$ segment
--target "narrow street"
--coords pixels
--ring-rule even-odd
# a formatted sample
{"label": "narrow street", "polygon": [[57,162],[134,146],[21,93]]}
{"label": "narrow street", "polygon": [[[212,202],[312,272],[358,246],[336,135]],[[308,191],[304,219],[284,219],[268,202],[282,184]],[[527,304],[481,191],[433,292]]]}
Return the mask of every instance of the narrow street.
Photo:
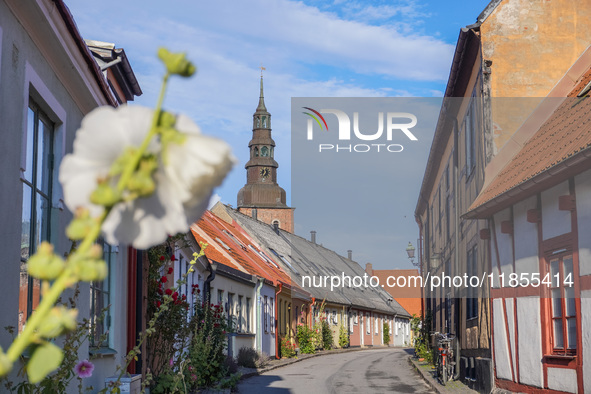
{"label": "narrow street", "polygon": [[246,379],[238,387],[239,393],[243,394],[258,393],[300,393],[304,394],[327,393],[433,393],[418,374],[408,363],[409,354],[405,349],[395,348],[386,348],[382,350],[372,350],[334,354],[312,358],[270,371],[261,375]]}

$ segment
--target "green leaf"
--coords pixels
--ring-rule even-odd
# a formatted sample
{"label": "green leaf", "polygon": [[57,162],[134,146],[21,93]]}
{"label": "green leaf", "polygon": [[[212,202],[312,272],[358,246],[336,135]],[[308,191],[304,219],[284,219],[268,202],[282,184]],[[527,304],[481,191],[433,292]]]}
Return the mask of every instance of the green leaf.
{"label": "green leaf", "polygon": [[62,350],[57,346],[49,342],[47,342],[36,348],[27,366],[27,373],[29,377],[29,381],[34,384],[39,382],[51,372],[59,367],[64,357]]}

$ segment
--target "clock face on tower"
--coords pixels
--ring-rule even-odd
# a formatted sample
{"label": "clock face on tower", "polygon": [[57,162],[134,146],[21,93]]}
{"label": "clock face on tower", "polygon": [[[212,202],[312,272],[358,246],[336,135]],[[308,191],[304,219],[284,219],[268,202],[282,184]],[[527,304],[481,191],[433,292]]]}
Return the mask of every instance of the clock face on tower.
{"label": "clock face on tower", "polygon": [[270,174],[270,169],[268,167],[264,167],[260,169],[260,174],[262,178],[267,178]]}

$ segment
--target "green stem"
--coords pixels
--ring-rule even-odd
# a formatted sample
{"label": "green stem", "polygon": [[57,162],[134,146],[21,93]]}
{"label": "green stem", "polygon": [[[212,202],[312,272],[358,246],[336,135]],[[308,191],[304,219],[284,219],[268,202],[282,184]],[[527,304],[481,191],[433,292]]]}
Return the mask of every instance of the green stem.
{"label": "green stem", "polygon": [[[68,259],[64,271],[60,274],[46,294],[44,294],[36,309],[27,321],[24,329],[11,345],[7,351],[7,357],[12,362],[16,362],[18,358],[30,344],[34,342],[34,335],[41,322],[45,319],[58,299],[66,288],[72,285],[71,281],[76,281],[74,274],[74,266],[71,261],[77,261],[76,256],[84,256],[96,241],[100,234],[101,228],[104,221],[112,208],[106,208],[89,232],[85,237],[77,250]],[[121,192],[125,189],[130,178],[137,167],[144,153],[147,149],[152,139],[157,132],[157,128],[165,92],[167,84],[170,74],[167,72],[163,79],[163,83],[154,115],[151,128],[132,160],[125,169],[117,185],[118,191]]]}
{"label": "green stem", "polygon": [[138,166],[141,159],[148,147],[152,139],[157,133],[159,119],[165,93],[170,74],[168,71],[164,77],[156,108],[154,113],[150,130],[147,136],[140,147],[135,153],[130,163],[123,172],[117,184],[117,191],[122,192],[127,185],[129,180]]}

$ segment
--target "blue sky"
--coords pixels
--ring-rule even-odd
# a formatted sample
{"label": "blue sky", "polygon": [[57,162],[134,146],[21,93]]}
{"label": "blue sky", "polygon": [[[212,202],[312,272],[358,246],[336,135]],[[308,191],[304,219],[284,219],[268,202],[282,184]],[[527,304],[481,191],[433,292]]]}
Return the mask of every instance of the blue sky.
{"label": "blue sky", "polygon": [[[380,1],[309,0],[303,1],[273,0],[226,1],[174,0],[166,3],[153,0],[105,0],[98,2],[83,0],[65,0],[84,38],[115,43],[126,51],[144,93],[135,103],[149,107],[155,104],[163,70],[155,55],[158,47],[165,46],[174,51],[185,51],[198,67],[197,76],[189,80],[172,80],[165,103],[167,110],[185,113],[195,120],[207,134],[218,136],[230,143],[239,162],[217,193],[223,202],[236,206],[236,195],[247,179],[244,167],[248,154],[247,144],[251,137],[252,115],[258,103],[260,67],[264,65],[265,101],[273,119],[273,137],[277,144],[275,155],[279,163],[278,182],[291,195],[290,107],[291,97],[439,97],[444,90],[459,29],[473,23],[489,0],[402,0]],[[413,169],[417,184],[409,184],[405,191],[416,199],[425,165]],[[373,261],[375,268],[408,268],[402,254],[397,262]],[[417,232],[416,225],[407,223],[391,230],[405,235]],[[415,208],[413,204],[400,208],[411,218]],[[345,245],[326,245],[345,255],[347,249]],[[308,236],[307,227],[301,235]],[[318,218],[328,222],[331,218]]]}

